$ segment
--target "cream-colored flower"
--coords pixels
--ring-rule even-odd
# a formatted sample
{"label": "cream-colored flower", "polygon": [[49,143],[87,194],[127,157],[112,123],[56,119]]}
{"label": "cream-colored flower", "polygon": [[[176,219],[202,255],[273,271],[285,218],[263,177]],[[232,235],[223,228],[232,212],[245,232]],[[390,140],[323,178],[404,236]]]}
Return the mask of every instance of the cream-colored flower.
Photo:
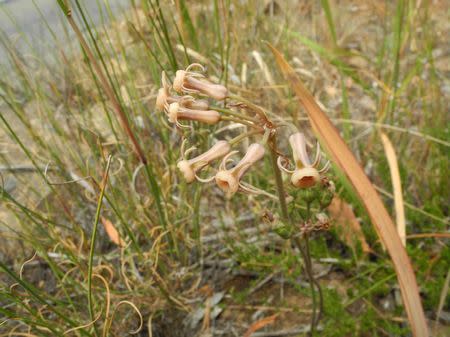
{"label": "cream-colored flower", "polygon": [[172,103],[178,103],[182,106],[188,108],[196,110],[209,110],[209,105],[207,101],[202,99],[195,99],[191,96],[183,96],[171,95],[170,90],[171,86],[168,79],[164,72],[162,74],[162,88],[158,89],[158,94],[156,100],[156,108],[161,111],[165,109]]}
{"label": "cream-colored flower", "polygon": [[180,120],[186,120],[197,121],[202,122],[208,124],[217,124],[220,120],[220,115],[218,111],[212,110],[197,110],[184,107],[175,102],[170,104],[166,109],[166,113],[169,121],[175,124],[180,127],[185,127],[178,122]]}
{"label": "cream-colored flower", "polygon": [[241,179],[248,169],[258,161],[263,158],[265,151],[264,146],[258,143],[252,143],[249,147],[244,157],[232,168],[227,170],[226,165],[231,155],[237,153],[237,151],[230,152],[223,160],[215,177],[216,183],[228,196],[235,194],[240,188],[244,191],[253,193],[254,189],[245,184],[241,184]]}
{"label": "cream-colored flower", "polygon": [[301,188],[309,188],[315,185],[320,181],[321,175],[325,173],[329,168],[330,164],[328,161],[323,168],[319,170],[318,167],[320,165],[321,157],[321,153],[319,143],[317,143],[317,149],[314,161],[311,161],[308,155],[306,146],[307,144],[303,133],[299,132],[292,134],[289,138],[289,142],[292,149],[295,168],[294,170],[289,170],[282,164],[282,157],[278,157],[278,167],[282,170],[292,175],[291,176],[291,183],[295,186]]}
{"label": "cream-colored flower", "polygon": [[208,96],[217,100],[223,100],[227,97],[228,91],[226,87],[222,85],[212,83],[205,78],[201,73],[192,71],[192,68],[196,67],[200,68],[203,73],[204,69],[202,65],[194,63],[187,67],[186,70],[177,70],[176,76],[173,83],[173,89],[179,93],[196,94],[202,94]]}
{"label": "cream-colored flower", "polygon": [[226,141],[221,140],[216,143],[206,152],[194,158],[190,159],[184,159],[178,162],[177,166],[180,171],[183,175],[188,184],[195,180],[204,181],[197,176],[197,171],[198,172],[202,169],[208,165],[213,161],[222,157],[226,155],[230,152],[231,148],[230,144]]}

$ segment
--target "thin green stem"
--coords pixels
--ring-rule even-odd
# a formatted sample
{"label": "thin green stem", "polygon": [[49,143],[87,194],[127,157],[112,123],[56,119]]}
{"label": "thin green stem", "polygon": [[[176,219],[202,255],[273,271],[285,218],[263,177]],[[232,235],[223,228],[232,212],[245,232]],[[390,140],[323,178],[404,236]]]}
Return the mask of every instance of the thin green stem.
{"label": "thin green stem", "polygon": [[[89,257],[88,270],[88,303],[90,318],[93,322],[95,320],[93,307],[92,288],[92,274],[94,253],[97,233],[101,210],[102,205],[105,191],[107,183],[110,165],[112,157],[113,156],[109,156],[107,162],[105,172],[102,181],[100,195],[98,200],[91,240]],[[94,326],[96,336],[98,333],[95,325]]]}
{"label": "thin green stem", "polygon": [[[318,312],[314,325],[317,326],[322,316],[323,308],[323,297],[322,290],[319,283],[314,277],[312,270],[313,270],[312,265],[312,261],[310,251],[309,237],[307,234],[304,239],[305,243],[305,250],[307,261],[309,261],[309,267],[311,278],[312,283],[316,286],[319,297],[319,305]],[[313,294],[314,298],[314,291],[312,287]],[[317,306],[314,308],[317,309]]]}
{"label": "thin green stem", "polygon": [[146,174],[150,189],[152,194],[155,199],[156,207],[157,212],[160,223],[164,230],[168,230],[170,237],[168,240],[169,244],[174,250],[176,255],[179,256],[179,251],[177,242],[176,237],[173,232],[173,229],[168,227],[167,215],[165,207],[163,206],[163,202],[160,189],[153,172],[153,169],[148,162],[144,167],[144,169]]}
{"label": "thin green stem", "polygon": [[246,132],[239,135],[229,141],[230,146],[232,146],[238,143],[244,139],[252,136],[258,134],[260,134],[264,131],[260,130],[251,130],[253,131]]}
{"label": "thin green stem", "polygon": [[314,336],[316,326],[316,322],[318,323],[317,314],[316,316],[317,309],[317,305],[314,285],[315,283],[313,274],[312,270],[312,266],[311,259],[309,253],[309,248],[303,247],[302,243],[299,237],[295,237],[294,242],[300,251],[304,262],[305,269],[308,279],[311,291],[312,303],[312,314],[310,328],[310,336]]}
{"label": "thin green stem", "polygon": [[250,116],[248,116],[232,110],[224,108],[213,106],[210,108],[213,110],[215,110],[224,114],[246,120],[251,122],[258,123],[261,121],[256,118],[254,118]]}
{"label": "thin green stem", "polygon": [[193,235],[197,245],[198,255],[198,256],[201,262],[202,260],[202,246],[201,237],[200,216],[200,204],[202,192],[202,185],[199,184],[195,192],[194,202],[193,227]]}
{"label": "thin green stem", "polygon": [[253,128],[257,127],[256,125],[252,123],[242,119],[228,116],[221,116],[221,120],[227,121],[231,121],[237,123],[245,125],[250,127]]}
{"label": "thin green stem", "polygon": [[262,139],[260,143],[265,146],[269,140],[270,138],[272,129],[268,128],[266,128],[264,132],[263,138]]}
{"label": "thin green stem", "polygon": [[277,154],[273,148],[276,143],[276,138],[274,135],[271,139],[271,146],[269,146],[271,155],[271,159],[272,167],[274,172],[277,192],[281,211],[283,220],[289,221],[289,217],[286,200],[283,183],[280,169],[278,168],[277,161]]}
{"label": "thin green stem", "polygon": [[357,300],[369,294],[373,291],[380,286],[384,284],[389,280],[395,277],[396,275],[397,274],[393,273],[374,284],[371,287],[357,295],[357,296],[353,298],[344,304],[344,307],[347,307],[353,303]]}

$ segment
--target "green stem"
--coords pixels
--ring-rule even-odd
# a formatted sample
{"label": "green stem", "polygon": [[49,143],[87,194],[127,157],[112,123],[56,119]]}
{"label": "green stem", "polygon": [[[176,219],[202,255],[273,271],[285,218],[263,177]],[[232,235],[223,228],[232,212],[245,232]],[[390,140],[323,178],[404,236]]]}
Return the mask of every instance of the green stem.
{"label": "green stem", "polygon": [[252,123],[242,119],[228,116],[221,116],[221,120],[228,121],[230,121],[238,123],[249,126],[249,127],[253,128],[258,127],[258,126]]}
{"label": "green stem", "polygon": [[286,200],[283,183],[280,169],[278,168],[277,161],[277,155],[273,148],[276,143],[276,138],[274,135],[271,139],[272,147],[269,146],[271,155],[271,159],[272,167],[274,172],[277,192],[281,211],[283,220],[289,221],[289,217]]}
{"label": "green stem", "polygon": [[261,122],[256,118],[254,118],[229,109],[213,106],[211,109],[222,113],[227,115],[243,119],[252,122],[257,123]]}
{"label": "green stem", "polygon": [[371,287],[357,295],[357,296],[353,298],[344,304],[344,308],[346,308],[357,300],[369,294],[373,291],[380,286],[384,284],[389,280],[395,277],[396,275],[397,274],[393,273],[374,284]]}
{"label": "green stem", "polygon": [[237,136],[231,140],[229,142],[230,146],[232,146],[238,143],[244,139],[251,136],[262,133],[262,131],[258,130],[251,130],[253,131],[246,132],[241,134]]}
{"label": "green stem", "polygon": [[[89,257],[88,268],[88,306],[89,310],[90,318],[93,322],[95,320],[93,307],[92,290],[92,278],[93,262],[95,246],[96,239],[100,214],[107,182],[108,178],[109,170],[112,157],[113,156],[109,156],[106,167],[101,187],[100,195],[98,201],[97,206],[94,223],[91,240]],[[95,324],[94,326],[95,330],[95,334],[98,335],[98,333]]]}
{"label": "green stem", "polygon": [[[312,265],[312,261],[310,251],[309,237],[307,234],[304,239],[305,243],[305,250],[307,261],[309,261],[310,278],[310,282],[312,291],[312,295],[314,299],[315,298],[314,289],[314,285],[316,286],[319,297],[319,304],[318,313],[314,322],[312,322],[316,328],[321,318],[323,310],[323,297],[322,290],[318,281],[314,278]],[[317,304],[314,309],[317,310]]]}
{"label": "green stem", "polygon": [[197,244],[198,256],[201,262],[202,260],[202,246],[201,237],[200,216],[200,204],[202,192],[202,185],[198,185],[196,190],[195,193],[194,202],[193,223],[193,235],[195,240]]}
{"label": "green stem", "polygon": [[306,274],[307,274],[309,283],[310,285],[312,301],[312,314],[310,328],[310,336],[314,336],[316,325],[316,321],[319,322],[316,318],[317,305],[316,300],[314,285],[314,279],[312,271],[312,266],[310,257],[309,253],[306,248],[306,244],[304,248],[299,237],[295,237],[294,242],[299,249],[301,253],[304,262]]}

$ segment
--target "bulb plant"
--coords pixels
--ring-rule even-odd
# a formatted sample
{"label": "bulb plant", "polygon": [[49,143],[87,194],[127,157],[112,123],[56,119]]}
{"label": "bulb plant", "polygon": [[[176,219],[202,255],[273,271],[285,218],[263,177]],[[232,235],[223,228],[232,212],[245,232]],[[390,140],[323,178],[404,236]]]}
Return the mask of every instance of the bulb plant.
{"label": "bulb plant", "polygon": [[[177,70],[172,85],[163,71],[162,78],[162,87],[159,91],[156,102],[156,108],[166,114],[168,121],[180,130],[190,129],[194,126],[185,123],[196,122],[195,127],[201,127],[202,123],[212,125],[222,122],[234,122],[246,126],[246,131],[231,140],[219,140],[207,151],[195,157],[188,159],[188,155],[195,149],[184,150],[188,139],[184,139],[181,148],[182,157],[177,166],[180,176],[189,184],[194,182],[205,183],[214,183],[230,199],[238,192],[274,197],[268,192],[244,182],[246,175],[250,174],[269,153],[271,158],[276,189],[280,206],[280,213],[270,217],[265,217],[274,231],[282,238],[292,243],[299,251],[303,259],[303,265],[310,284],[313,308],[312,313],[310,334],[313,336],[322,314],[323,301],[319,282],[314,278],[309,243],[311,235],[315,232],[328,230],[330,222],[325,212],[332,200],[334,193],[334,183],[326,176],[330,166],[329,161],[322,165],[322,155],[318,142],[316,146],[316,152],[313,160],[309,157],[307,141],[304,134],[294,126],[262,108],[232,93],[223,85],[212,82],[204,76],[205,68],[199,64],[192,64],[185,70]],[[293,157],[281,152],[277,145],[283,137],[287,137]],[[249,139],[250,145],[242,156],[236,147],[243,139]],[[215,173],[210,178],[200,178],[199,173],[208,167],[212,168]],[[234,163],[233,157],[241,157],[238,162]],[[288,179],[283,180],[282,173],[288,175]],[[289,132],[285,132],[287,125]]]}

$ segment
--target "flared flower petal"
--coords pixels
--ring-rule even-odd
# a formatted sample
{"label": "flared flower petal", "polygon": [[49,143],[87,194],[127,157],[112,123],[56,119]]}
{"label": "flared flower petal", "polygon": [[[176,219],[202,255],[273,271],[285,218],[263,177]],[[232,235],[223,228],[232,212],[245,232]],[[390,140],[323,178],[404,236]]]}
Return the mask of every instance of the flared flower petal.
{"label": "flared flower petal", "polygon": [[317,184],[320,180],[320,175],[317,169],[310,167],[304,167],[306,168],[296,169],[294,172],[291,177],[291,183],[295,186],[301,188],[308,188],[312,187]]}
{"label": "flared flower petal", "polygon": [[[245,155],[236,165],[236,166],[228,170],[225,169],[225,165],[221,165],[221,170],[217,173],[215,177],[216,183],[226,194],[230,196],[236,193],[239,189],[241,185],[240,182],[243,176],[248,170],[248,169],[258,161],[264,157],[265,151],[264,146],[258,143],[252,143],[249,147]],[[228,160],[228,157],[224,157],[224,161]]]}
{"label": "flared flower petal", "polygon": [[292,150],[295,167],[293,172],[286,169],[282,164],[283,164],[280,156],[278,159],[278,167],[284,171],[291,174],[291,183],[295,186],[301,188],[309,188],[315,186],[321,179],[321,175],[325,173],[329,168],[329,162],[327,162],[323,168],[319,170],[318,167],[320,165],[321,157],[321,153],[319,143],[317,143],[317,147],[315,157],[312,162],[307,152],[307,145],[304,133],[298,132],[293,134],[289,138],[289,142]]}

